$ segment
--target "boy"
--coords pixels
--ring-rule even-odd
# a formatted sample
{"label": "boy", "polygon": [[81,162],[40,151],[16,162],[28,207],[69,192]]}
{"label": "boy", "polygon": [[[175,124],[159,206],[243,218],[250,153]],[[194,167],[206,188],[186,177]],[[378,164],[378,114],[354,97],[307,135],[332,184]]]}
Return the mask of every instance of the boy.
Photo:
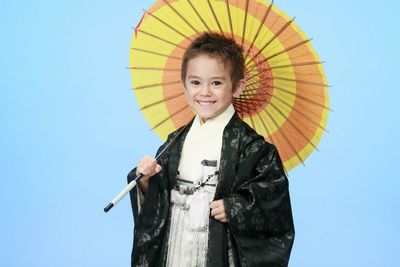
{"label": "boy", "polygon": [[[157,162],[153,157],[145,156],[128,176],[128,181],[141,172],[144,176],[138,184],[140,189],[131,191],[131,199],[135,222],[135,232],[131,266],[264,266],[268,267],[287,266],[294,238],[294,230],[288,188],[288,183],[276,148],[267,142],[237,116],[232,105],[232,98],[240,95],[244,87],[244,65],[243,50],[235,41],[215,33],[204,33],[194,41],[186,51],[182,63],[182,81],[184,85],[187,102],[196,115],[169,151]],[[177,131],[170,135],[166,144],[176,135]],[[165,148],[165,143],[159,150]]]}

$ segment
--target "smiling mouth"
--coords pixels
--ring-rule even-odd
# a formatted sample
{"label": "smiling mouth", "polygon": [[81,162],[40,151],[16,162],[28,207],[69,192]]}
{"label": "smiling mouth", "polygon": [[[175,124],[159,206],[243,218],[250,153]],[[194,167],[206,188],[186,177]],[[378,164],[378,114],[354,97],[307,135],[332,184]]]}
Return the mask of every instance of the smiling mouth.
{"label": "smiling mouth", "polygon": [[217,102],[215,101],[201,101],[197,100],[196,102],[200,105],[206,106],[211,105]]}

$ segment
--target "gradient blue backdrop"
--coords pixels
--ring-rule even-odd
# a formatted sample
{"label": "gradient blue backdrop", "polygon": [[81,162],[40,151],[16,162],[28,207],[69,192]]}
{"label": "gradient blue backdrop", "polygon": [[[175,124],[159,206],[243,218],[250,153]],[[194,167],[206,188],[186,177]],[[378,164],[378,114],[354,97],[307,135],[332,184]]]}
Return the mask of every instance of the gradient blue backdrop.
{"label": "gradient blue backdrop", "polygon": [[[1,195],[0,244],[1,266],[13,267],[22,266],[38,267],[129,266],[133,223],[128,197],[124,199],[108,215],[101,210],[125,185],[127,173],[143,154],[153,154],[161,142],[148,126],[138,109],[131,87],[130,75],[127,70],[132,29],[141,18],[142,10],[148,8],[154,1],[75,1],[26,0],[22,1],[2,1],[0,12],[0,112],[0,161]],[[290,264],[291,267],[355,267],[398,266],[400,211],[398,163],[399,141],[398,97],[399,25],[396,15],[400,11],[398,1],[325,1],[307,0],[299,1],[277,0],[276,5],[290,16],[296,16],[296,21],[309,36],[315,38],[313,44],[322,59],[327,62],[324,66],[329,82],[333,87],[330,91],[331,106],[334,110],[329,116],[328,126],[330,133],[324,136],[319,147],[321,152],[314,152],[306,161],[306,167],[299,166],[290,173],[290,187],[297,233]]]}

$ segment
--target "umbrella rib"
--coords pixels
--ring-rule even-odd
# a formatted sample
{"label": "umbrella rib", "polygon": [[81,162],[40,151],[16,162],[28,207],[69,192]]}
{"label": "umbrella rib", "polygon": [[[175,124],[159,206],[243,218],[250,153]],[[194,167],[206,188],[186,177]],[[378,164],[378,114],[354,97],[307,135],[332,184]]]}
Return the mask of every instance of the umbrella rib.
{"label": "umbrella rib", "polygon": [[144,106],[139,109],[142,111],[146,109],[157,105],[161,103],[167,102],[174,99],[179,97],[183,95],[184,95],[184,93],[180,93],[180,94],[169,97],[152,103]]}
{"label": "umbrella rib", "polygon": [[289,81],[299,83],[310,85],[314,85],[319,86],[329,87],[329,85],[322,83],[313,82],[309,81],[295,79],[291,79],[283,77],[278,77],[276,76],[272,78],[268,77],[264,80],[278,80]]}
{"label": "umbrella rib", "polygon": [[160,86],[170,85],[174,84],[178,84],[182,81],[178,80],[180,81],[163,82],[165,83],[151,84],[147,85],[139,86],[133,89],[134,91],[148,88],[152,88]]}
{"label": "umbrella rib", "polygon": [[281,68],[296,67],[312,65],[317,65],[325,63],[324,61],[311,61],[307,62],[302,62],[285,65],[283,65],[273,66],[268,68],[262,69],[265,70],[269,70]]}
{"label": "umbrella rib", "polygon": [[160,22],[166,26],[180,35],[186,39],[190,41],[192,41],[192,39],[176,29],[166,22],[150,12],[149,12],[145,10],[142,10],[147,14],[148,14],[153,17]]}
{"label": "umbrella rib", "polygon": [[267,16],[268,16],[274,2],[274,0],[272,0],[268,8],[263,17],[259,27],[256,34],[255,35],[251,43],[249,48],[247,50],[245,54],[245,58],[247,58],[250,52],[252,47],[253,47],[255,42],[259,35],[260,30],[261,32],[262,27],[264,24],[266,20]]}
{"label": "umbrella rib", "polygon": [[198,34],[199,33],[196,28],[195,28],[180,14],[167,0],[163,0],[173,11],[176,14],[189,26],[192,30]]}
{"label": "umbrella rib", "polygon": [[251,109],[251,111],[256,111],[256,109],[254,109],[246,105],[244,105],[240,102],[238,101],[234,101],[234,104],[237,105],[238,105],[249,114]]}
{"label": "umbrella rib", "polygon": [[248,11],[249,4],[249,0],[246,0],[245,12],[245,16],[243,25],[242,36],[241,45],[242,47],[244,42],[246,30],[247,19]]}
{"label": "umbrella rib", "polygon": [[233,40],[234,38],[233,27],[231,15],[230,10],[229,0],[224,1],[226,2],[227,11],[229,22],[231,32],[231,36]]}
{"label": "umbrella rib", "polygon": [[288,47],[283,50],[272,55],[264,59],[253,66],[253,67],[246,71],[246,74],[253,70],[257,66],[264,63],[265,62],[279,55],[294,49],[302,45],[303,45],[312,40],[312,38],[310,39],[304,40],[297,43],[293,45]]}
{"label": "umbrella rib", "polygon": [[315,121],[304,113],[294,106],[292,106],[284,100],[276,95],[271,94],[267,92],[264,92],[270,96],[275,98],[282,103],[287,106],[287,107],[292,109],[302,116],[310,122],[319,128],[326,132],[330,132],[328,130],[319,123]]}
{"label": "umbrella rib", "polygon": [[[265,94],[263,93],[248,93],[250,94],[242,95],[245,96],[250,96],[248,97],[253,96],[265,96]],[[257,91],[257,89],[249,89],[248,92],[253,91]],[[241,95],[242,96],[240,96],[236,98],[241,98],[243,96]]]}
{"label": "umbrella rib", "polygon": [[284,24],[280,30],[276,33],[274,35],[257,53],[244,65],[248,66],[251,61],[252,63],[254,59],[265,50],[267,46],[271,44],[290,24],[294,21],[294,17],[293,19]]}
{"label": "umbrella rib", "polygon": [[208,4],[209,7],[215,20],[217,24],[219,29],[220,29],[221,34],[224,35],[224,33],[218,20],[214,10],[210,1],[211,0],[207,0]]}
{"label": "umbrella rib", "polygon": [[153,34],[139,29],[136,29],[137,31],[152,37],[159,40],[167,43],[180,48],[184,50],[186,49],[186,48],[180,45],[167,40],[163,38]]}
{"label": "umbrella rib", "polygon": [[[251,91],[255,89],[254,86],[255,84],[264,82],[268,80],[274,80],[275,78],[276,77],[272,78],[268,77],[267,78],[255,81],[246,85],[246,88],[244,92],[249,91]],[[316,85],[321,86],[327,87],[329,85],[322,84],[318,84],[306,81],[298,80],[293,80],[287,79],[287,80],[301,83],[306,84]],[[271,85],[265,85],[264,87],[260,87],[261,89],[270,88],[275,88]],[[314,92],[313,94],[320,97],[326,97],[323,95],[317,94]]]}
{"label": "umbrella rib", "polygon": [[189,107],[186,103],[186,105],[184,107],[178,110],[171,115],[164,119],[151,128],[151,130],[154,130],[155,129],[173,117],[184,110],[185,109]]}
{"label": "umbrella rib", "polygon": [[209,31],[210,33],[211,30],[204,20],[199,13],[192,3],[191,0],[188,0],[188,2],[198,17],[202,22],[207,29],[207,31]]}
{"label": "umbrella rib", "polygon": [[[319,123],[315,121],[309,117],[307,115],[296,108],[291,106],[281,98],[268,92],[265,92],[265,94],[266,94],[277,99],[278,100],[283,103],[290,108],[294,110],[312,123],[316,126],[328,133],[330,132],[323,126]],[[251,91],[256,91],[259,89],[248,89],[249,93]],[[320,115],[310,111],[310,113],[311,113],[317,116],[321,116]],[[249,95],[253,95],[255,94],[251,94]],[[261,95],[259,94],[258,94],[256,95]],[[328,109],[330,110],[331,109],[327,108]]]}
{"label": "umbrella rib", "polygon": [[[290,91],[281,87],[275,86],[266,86],[258,88],[260,89],[271,88],[276,89],[278,90],[294,96],[299,98],[305,101],[315,105],[323,108],[327,110],[332,111],[330,108],[324,105],[314,101],[308,98],[297,93],[290,92]],[[253,91],[258,89],[250,89],[246,91]]]}
{"label": "umbrella rib", "polygon": [[265,103],[265,100],[259,99],[250,98],[236,97],[235,100],[242,102],[253,101],[251,102]]}
{"label": "umbrella rib", "polygon": [[251,76],[247,78],[246,79],[246,80],[250,80],[257,76],[261,72],[270,70],[274,69],[285,68],[294,67],[298,67],[312,65],[317,65],[325,63],[322,61],[311,61],[309,62],[303,62],[295,63],[291,64],[274,66],[266,68],[263,68],[258,71],[260,72],[257,72]]}
{"label": "umbrella rib", "polygon": [[151,54],[160,56],[168,58],[172,58],[174,59],[181,60],[183,59],[175,56],[174,56],[160,53],[148,50],[137,48],[131,47],[132,50],[138,51]]}
{"label": "umbrella rib", "polygon": [[[243,96],[247,96],[251,97],[247,94],[249,93],[245,91],[243,91],[243,94],[241,98],[240,97],[238,98],[234,98],[237,99],[243,99]],[[257,110],[254,105],[254,103],[252,109],[253,107],[253,111],[256,111]]]}
{"label": "umbrella rib", "polygon": [[136,70],[145,70],[162,71],[178,72],[181,70],[177,68],[164,68],[148,67],[127,67],[127,69],[131,69],[131,70],[135,69]]}
{"label": "umbrella rib", "polygon": [[[303,165],[304,165],[304,161],[296,151],[296,150],[291,142],[284,132],[285,131],[280,131],[280,132],[292,150]],[[279,127],[276,121],[273,117],[267,110],[263,110],[270,118],[275,125],[278,130],[279,128]]]}
{"label": "umbrella rib", "polygon": [[318,149],[310,139],[306,136],[304,134],[294,123],[293,121],[289,119],[289,117],[284,114],[281,109],[279,109],[276,105],[271,102],[269,104],[287,121],[304,139],[312,145],[315,150],[319,151]]}
{"label": "umbrella rib", "polygon": [[[257,114],[257,115],[259,118],[263,126],[267,133],[269,138],[270,138],[272,143],[277,147],[280,147],[280,141],[279,143],[277,138],[275,141],[269,129],[268,128],[268,127],[263,118],[260,114]],[[282,153],[286,155],[285,151],[282,151]],[[269,114],[267,114],[268,116],[269,118]]]}

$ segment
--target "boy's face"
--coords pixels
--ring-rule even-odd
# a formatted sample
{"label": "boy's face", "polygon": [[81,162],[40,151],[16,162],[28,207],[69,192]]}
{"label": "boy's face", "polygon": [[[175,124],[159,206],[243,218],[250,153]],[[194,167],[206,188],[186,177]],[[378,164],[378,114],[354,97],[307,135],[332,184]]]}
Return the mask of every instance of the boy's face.
{"label": "boy's face", "polygon": [[189,106],[205,121],[222,113],[231,103],[234,96],[236,97],[240,94],[244,87],[244,81],[242,80],[238,82],[237,86],[233,88],[230,71],[221,63],[217,59],[209,57],[208,55],[200,55],[188,61],[185,83],[185,93]]}

